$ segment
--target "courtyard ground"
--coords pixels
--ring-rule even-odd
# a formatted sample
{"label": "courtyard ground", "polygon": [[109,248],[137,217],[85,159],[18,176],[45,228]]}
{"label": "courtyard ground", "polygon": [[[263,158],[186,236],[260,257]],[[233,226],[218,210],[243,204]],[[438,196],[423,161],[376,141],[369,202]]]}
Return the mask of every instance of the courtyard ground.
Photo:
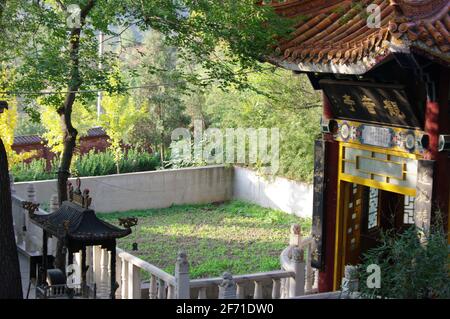
{"label": "courtyard ground", "polygon": [[[177,253],[181,248],[187,252],[190,265],[190,278],[199,278],[220,276],[224,271],[228,271],[235,275],[274,270],[280,269],[279,258],[281,251],[288,245],[290,225],[294,223],[301,224],[304,235],[309,234],[310,230],[311,220],[301,218],[278,211],[239,201],[201,205],[191,205],[175,206],[163,209],[154,209],[116,213],[99,213],[98,216],[118,226],[118,217],[138,217],[139,221],[137,232],[133,227],[133,234],[118,241],[118,246],[136,256],[173,274]],[[132,244],[135,240],[138,244],[139,251],[132,251]]]}

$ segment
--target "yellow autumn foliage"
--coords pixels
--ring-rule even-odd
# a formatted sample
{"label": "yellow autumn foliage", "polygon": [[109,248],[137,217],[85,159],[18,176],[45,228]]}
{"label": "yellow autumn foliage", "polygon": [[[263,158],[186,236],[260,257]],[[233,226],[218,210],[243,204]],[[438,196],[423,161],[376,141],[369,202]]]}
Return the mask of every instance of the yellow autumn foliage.
{"label": "yellow autumn foliage", "polygon": [[100,124],[109,137],[111,145],[110,148],[112,149],[117,167],[119,167],[119,161],[123,158],[123,153],[121,147],[122,142],[127,142],[128,136],[137,120],[143,116],[145,116],[146,110],[145,106],[142,105],[138,106],[133,98],[128,96],[112,95],[106,94],[103,99],[102,104],[103,113],[100,117]]}
{"label": "yellow autumn foliage", "polygon": [[[58,155],[61,155],[64,147],[63,141],[64,135],[62,129],[60,116],[52,106],[42,105],[40,106],[41,112],[41,120],[46,130],[43,136],[52,152]],[[79,103],[75,102],[73,107],[72,118],[73,126],[77,129],[78,133],[77,140],[82,136],[86,134],[89,129],[95,126],[95,115]]]}
{"label": "yellow autumn foliage", "polygon": [[12,148],[14,141],[14,133],[16,126],[18,117],[17,106],[15,99],[9,99],[0,96],[0,99],[7,101],[8,105],[8,109],[1,113],[0,114],[0,136],[3,142],[5,147],[8,160],[9,168],[11,168],[15,165],[20,163],[36,154],[33,152],[29,152],[19,153],[15,152]]}

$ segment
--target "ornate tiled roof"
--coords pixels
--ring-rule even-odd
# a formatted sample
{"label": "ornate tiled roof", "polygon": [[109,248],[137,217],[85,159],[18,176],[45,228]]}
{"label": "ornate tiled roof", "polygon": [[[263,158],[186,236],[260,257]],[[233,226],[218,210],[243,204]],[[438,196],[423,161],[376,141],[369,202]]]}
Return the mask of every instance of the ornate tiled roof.
{"label": "ornate tiled roof", "polygon": [[84,241],[107,240],[124,237],[131,233],[131,229],[121,229],[98,218],[93,210],[86,208],[84,208],[74,203],[66,201],[62,205],[60,209],[51,214],[44,215],[34,214],[30,214],[31,221],[46,230],[49,234],[58,238],[62,238],[67,237],[71,239]]}
{"label": "ornate tiled roof", "polygon": [[[329,0],[265,0],[262,5],[272,5],[278,14],[296,20],[295,30],[288,39],[281,40],[276,50],[276,54],[268,59],[271,62],[293,70],[357,74],[364,73],[394,52],[408,53],[412,51],[424,54],[446,64],[450,64],[450,0],[365,0],[361,1]],[[379,7],[381,16],[380,25],[371,28],[367,21],[373,21],[366,9],[371,5]]]}

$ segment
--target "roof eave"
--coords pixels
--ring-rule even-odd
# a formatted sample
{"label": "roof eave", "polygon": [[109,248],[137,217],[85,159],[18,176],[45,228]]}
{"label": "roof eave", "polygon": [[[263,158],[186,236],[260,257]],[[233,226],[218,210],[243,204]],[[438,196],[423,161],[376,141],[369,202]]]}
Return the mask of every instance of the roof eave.
{"label": "roof eave", "polygon": [[363,75],[379,65],[391,59],[394,53],[404,53],[408,54],[411,53],[409,46],[405,46],[404,44],[397,44],[386,41],[384,45],[385,49],[382,51],[386,53],[370,56],[366,56],[356,62],[346,64],[329,62],[325,63],[301,62],[291,62],[278,56],[268,57],[267,62],[271,63],[291,71],[307,73],[328,73],[352,75]]}

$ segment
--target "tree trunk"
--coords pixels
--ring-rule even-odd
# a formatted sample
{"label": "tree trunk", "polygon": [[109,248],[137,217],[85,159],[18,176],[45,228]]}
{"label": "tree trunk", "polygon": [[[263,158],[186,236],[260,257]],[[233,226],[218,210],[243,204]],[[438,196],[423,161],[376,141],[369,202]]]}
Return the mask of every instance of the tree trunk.
{"label": "tree trunk", "polygon": [[[60,205],[67,200],[67,183],[70,176],[70,168],[76,144],[76,140],[78,132],[73,126],[71,120],[73,105],[75,101],[76,95],[82,83],[82,79],[80,74],[79,55],[80,40],[81,34],[81,29],[85,22],[86,17],[95,4],[95,0],[90,0],[81,11],[81,25],[77,27],[72,28],[69,41],[69,49],[71,66],[70,73],[70,81],[68,87],[68,92],[66,95],[64,103],[58,110],[60,117],[62,130],[64,134],[64,147],[60,163],[58,174],[58,200]],[[65,253],[64,244],[59,240],[57,244],[57,248],[55,262],[55,266],[65,272]]]}
{"label": "tree trunk", "polygon": [[11,192],[6,151],[2,140],[0,138],[0,299],[22,299],[23,297],[21,277],[19,261],[13,225]]}

